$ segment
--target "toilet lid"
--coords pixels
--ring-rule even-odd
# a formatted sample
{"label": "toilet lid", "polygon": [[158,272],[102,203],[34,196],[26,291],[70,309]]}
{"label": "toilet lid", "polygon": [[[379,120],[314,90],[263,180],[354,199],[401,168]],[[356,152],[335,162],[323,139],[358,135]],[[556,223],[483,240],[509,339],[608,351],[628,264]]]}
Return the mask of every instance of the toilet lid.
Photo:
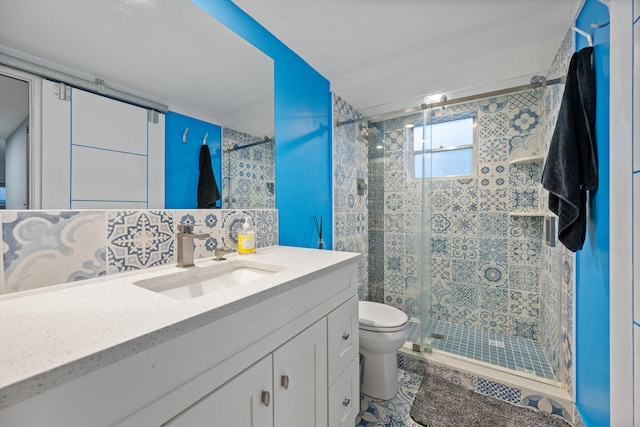
{"label": "toilet lid", "polygon": [[405,324],[408,322],[408,316],[400,310],[394,307],[384,304],[367,301],[359,301],[359,324],[363,326],[383,329],[384,328],[396,328]]}

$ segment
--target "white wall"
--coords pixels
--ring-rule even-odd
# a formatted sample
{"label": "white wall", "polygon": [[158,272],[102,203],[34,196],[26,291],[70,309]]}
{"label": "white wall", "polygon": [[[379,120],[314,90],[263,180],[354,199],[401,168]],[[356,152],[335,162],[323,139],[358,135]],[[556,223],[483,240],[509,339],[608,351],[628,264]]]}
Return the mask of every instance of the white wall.
{"label": "white wall", "polygon": [[[637,404],[640,399],[640,367],[634,355],[634,329],[636,338],[635,346],[638,347],[640,313],[636,313],[634,328],[633,306],[634,274],[640,274],[639,265],[634,266],[633,251],[640,252],[640,220],[637,215],[640,210],[640,182],[639,178],[640,161],[633,162],[634,150],[637,158],[640,151],[640,141],[633,142],[634,115],[632,89],[634,82],[634,62],[638,74],[638,58],[633,59],[633,18],[638,16],[640,1],[612,0],[610,4],[611,30],[610,75],[615,76],[610,82],[610,134],[611,148],[610,152],[611,188],[610,236],[611,284],[610,292],[611,382],[610,386],[611,426],[640,426],[640,411]],[[640,292],[640,287],[636,285],[636,299]],[[636,300],[636,312],[640,309]],[[634,380],[636,393],[634,404]],[[636,39],[636,50],[640,41]],[[634,3],[636,8],[635,15],[633,11]],[[635,125],[640,126],[636,118]]]}

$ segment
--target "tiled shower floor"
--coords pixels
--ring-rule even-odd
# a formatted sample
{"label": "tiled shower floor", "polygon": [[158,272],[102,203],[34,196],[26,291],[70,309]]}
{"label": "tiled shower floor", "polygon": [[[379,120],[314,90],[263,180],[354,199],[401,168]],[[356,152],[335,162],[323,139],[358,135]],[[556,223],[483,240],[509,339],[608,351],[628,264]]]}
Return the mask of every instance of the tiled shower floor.
{"label": "tiled shower floor", "polygon": [[[542,378],[556,380],[540,343],[525,338],[506,336],[498,333],[461,325],[453,324],[437,320],[429,320],[426,324],[426,337],[430,338],[432,333],[444,334],[444,339],[431,339],[432,347],[438,350],[488,363],[517,371],[530,373]],[[420,321],[416,318],[411,318],[410,323],[408,342],[418,342]]]}

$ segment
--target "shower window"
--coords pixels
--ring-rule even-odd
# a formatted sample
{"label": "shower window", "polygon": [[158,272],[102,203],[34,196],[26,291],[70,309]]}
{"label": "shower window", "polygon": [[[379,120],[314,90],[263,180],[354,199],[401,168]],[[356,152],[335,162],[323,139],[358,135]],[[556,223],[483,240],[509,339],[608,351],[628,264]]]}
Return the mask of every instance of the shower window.
{"label": "shower window", "polygon": [[475,174],[476,116],[465,115],[445,118],[433,118],[428,126],[422,123],[416,124],[407,128],[407,139],[409,143],[410,157],[410,167],[412,178],[419,179],[426,177],[440,177],[467,176]]}

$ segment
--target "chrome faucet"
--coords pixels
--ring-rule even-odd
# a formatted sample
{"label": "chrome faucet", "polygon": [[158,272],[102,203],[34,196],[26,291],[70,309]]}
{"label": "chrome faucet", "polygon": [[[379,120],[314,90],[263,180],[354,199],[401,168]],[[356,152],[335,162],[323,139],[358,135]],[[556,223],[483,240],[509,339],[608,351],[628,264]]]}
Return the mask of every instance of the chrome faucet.
{"label": "chrome faucet", "polygon": [[189,267],[194,266],[194,250],[195,248],[194,239],[203,240],[209,237],[210,233],[198,233],[200,234],[193,233],[193,224],[178,224],[177,227],[178,231],[177,236],[177,267]]}
{"label": "chrome faucet", "polygon": [[215,261],[219,261],[226,260],[224,257],[225,254],[233,253],[235,251],[231,250],[228,250],[216,247],[214,253],[215,257],[214,259]]}

